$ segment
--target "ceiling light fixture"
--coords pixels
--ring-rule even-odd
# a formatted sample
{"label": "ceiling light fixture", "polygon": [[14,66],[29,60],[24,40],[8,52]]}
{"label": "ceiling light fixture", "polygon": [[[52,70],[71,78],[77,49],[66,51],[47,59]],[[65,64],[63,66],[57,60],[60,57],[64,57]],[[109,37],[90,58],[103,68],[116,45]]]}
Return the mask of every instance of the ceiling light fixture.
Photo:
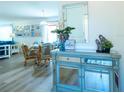
{"label": "ceiling light fixture", "polygon": [[40,25],[47,25],[47,21],[45,19],[45,13],[43,8],[42,13],[42,17],[43,19],[40,23]]}

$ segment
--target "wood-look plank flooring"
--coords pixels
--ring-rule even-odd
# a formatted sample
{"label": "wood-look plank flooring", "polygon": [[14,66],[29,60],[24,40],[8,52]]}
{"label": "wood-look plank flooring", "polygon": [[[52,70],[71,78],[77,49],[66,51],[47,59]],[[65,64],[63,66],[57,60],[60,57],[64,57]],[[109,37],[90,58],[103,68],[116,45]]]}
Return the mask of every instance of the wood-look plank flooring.
{"label": "wood-look plank flooring", "polygon": [[50,64],[47,68],[44,66],[38,66],[33,63],[35,62],[28,62],[27,66],[24,66],[24,62],[23,64],[24,59],[22,54],[14,54],[16,55],[12,55],[10,58],[0,59],[0,92],[48,92],[52,91],[52,64]]}

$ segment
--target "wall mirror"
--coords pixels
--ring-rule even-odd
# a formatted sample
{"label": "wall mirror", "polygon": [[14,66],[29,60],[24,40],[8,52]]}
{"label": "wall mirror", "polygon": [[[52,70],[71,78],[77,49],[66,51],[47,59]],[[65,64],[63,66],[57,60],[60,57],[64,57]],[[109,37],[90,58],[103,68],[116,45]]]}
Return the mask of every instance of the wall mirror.
{"label": "wall mirror", "polygon": [[71,33],[69,38],[71,39],[75,39],[76,41],[76,43],[82,43],[80,44],[85,43],[89,42],[88,41],[88,2],[78,2],[80,3],[76,2],[78,3],[67,4],[63,5],[62,9],[63,11],[63,19],[64,27],[68,26],[75,27],[75,30],[71,31],[73,32]]}

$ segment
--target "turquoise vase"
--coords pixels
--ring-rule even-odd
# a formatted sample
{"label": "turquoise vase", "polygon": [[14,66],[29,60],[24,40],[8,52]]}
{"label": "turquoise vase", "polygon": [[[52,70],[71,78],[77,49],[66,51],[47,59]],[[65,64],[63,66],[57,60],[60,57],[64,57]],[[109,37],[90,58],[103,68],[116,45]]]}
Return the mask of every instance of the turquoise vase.
{"label": "turquoise vase", "polygon": [[60,42],[59,49],[61,51],[65,51],[65,42]]}
{"label": "turquoise vase", "polygon": [[65,43],[66,39],[65,39],[64,35],[60,34],[59,43],[59,50],[61,51],[65,51]]}

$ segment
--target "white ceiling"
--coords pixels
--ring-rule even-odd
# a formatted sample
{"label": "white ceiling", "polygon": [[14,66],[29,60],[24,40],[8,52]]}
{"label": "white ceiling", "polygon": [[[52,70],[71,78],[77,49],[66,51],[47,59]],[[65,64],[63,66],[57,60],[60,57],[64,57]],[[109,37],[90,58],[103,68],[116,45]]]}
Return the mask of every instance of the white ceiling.
{"label": "white ceiling", "polygon": [[[46,17],[57,17],[59,12],[59,4],[60,6],[59,2],[55,1],[0,1],[0,19],[1,21],[6,20],[22,19],[34,19],[43,18],[45,16]],[[42,9],[43,11],[44,9],[44,16],[43,15]]]}

